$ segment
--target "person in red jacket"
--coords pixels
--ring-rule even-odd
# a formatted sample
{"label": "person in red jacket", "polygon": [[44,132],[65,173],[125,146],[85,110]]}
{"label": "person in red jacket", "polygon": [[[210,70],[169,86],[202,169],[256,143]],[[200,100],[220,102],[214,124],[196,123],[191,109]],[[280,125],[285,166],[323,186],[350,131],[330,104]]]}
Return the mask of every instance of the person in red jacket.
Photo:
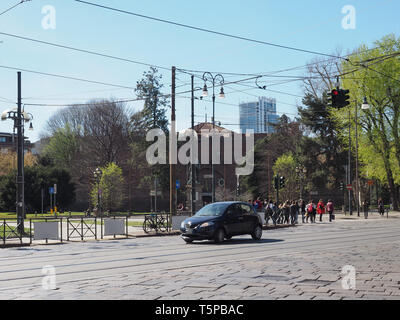
{"label": "person in red jacket", "polygon": [[320,218],[320,222],[322,222],[322,217],[325,212],[325,206],[322,199],[320,199],[317,205],[317,213],[319,214]]}

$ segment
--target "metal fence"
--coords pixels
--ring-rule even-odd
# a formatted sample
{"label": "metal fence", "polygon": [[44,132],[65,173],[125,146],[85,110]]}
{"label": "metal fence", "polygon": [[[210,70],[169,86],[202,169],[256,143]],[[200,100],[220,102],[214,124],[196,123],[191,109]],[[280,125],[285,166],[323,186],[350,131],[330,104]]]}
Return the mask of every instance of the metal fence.
{"label": "metal fence", "polygon": [[69,217],[47,218],[39,218],[25,219],[24,228],[23,232],[20,230],[22,226],[17,219],[0,219],[0,247],[4,247],[10,245],[30,245],[36,240],[44,241],[47,243],[51,240],[60,243],[74,241],[96,240],[103,239],[107,236],[111,236],[115,238],[118,236],[129,237],[128,228],[129,216],[113,216],[109,217]]}

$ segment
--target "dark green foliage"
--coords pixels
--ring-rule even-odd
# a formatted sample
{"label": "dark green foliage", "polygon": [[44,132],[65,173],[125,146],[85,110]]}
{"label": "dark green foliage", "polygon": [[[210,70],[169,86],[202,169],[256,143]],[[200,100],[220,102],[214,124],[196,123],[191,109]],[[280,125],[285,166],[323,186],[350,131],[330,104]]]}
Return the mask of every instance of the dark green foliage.
{"label": "dark green foliage", "polygon": [[[25,168],[24,172],[25,180],[25,203],[28,213],[41,212],[41,190],[44,189],[44,209],[50,205],[49,188],[57,184],[57,205],[60,210],[66,209],[75,201],[75,186],[71,182],[71,175],[65,170],[50,166],[37,165],[37,166]],[[13,172],[8,175],[0,178],[0,204],[2,204],[1,210],[6,211],[15,211],[16,191],[16,185],[15,180],[16,172]]]}

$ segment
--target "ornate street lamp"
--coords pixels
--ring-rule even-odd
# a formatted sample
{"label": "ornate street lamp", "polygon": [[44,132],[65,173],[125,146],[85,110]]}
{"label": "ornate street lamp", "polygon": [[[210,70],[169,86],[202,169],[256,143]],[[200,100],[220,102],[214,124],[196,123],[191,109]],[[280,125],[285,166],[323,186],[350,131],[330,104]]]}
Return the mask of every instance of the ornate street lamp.
{"label": "ornate street lamp", "polygon": [[[203,97],[204,97],[208,96],[208,92],[207,83],[208,82],[212,84],[213,92],[212,98],[213,106],[213,116],[212,121],[213,131],[212,135],[214,135],[215,127],[215,98],[216,100],[215,91],[215,87],[218,82],[221,87],[221,90],[219,96],[221,98],[225,98],[225,95],[223,87],[224,83],[224,77],[220,74],[215,75],[215,76],[211,73],[206,71],[203,75],[203,79],[205,83],[204,85],[203,92]],[[212,150],[212,202],[215,202],[215,178],[214,157],[214,150]]]}
{"label": "ornate street lamp", "polygon": [[[24,190],[24,144],[25,134],[24,136],[25,126],[24,128],[25,123],[33,120],[33,115],[22,110],[21,95],[21,74],[22,73],[18,72],[18,107],[10,110],[6,110],[2,112],[1,116],[1,120],[4,121],[10,119],[14,121],[14,128],[17,128],[17,178],[16,210],[17,218],[17,228],[20,234],[24,234],[25,205]],[[33,130],[32,121],[30,124],[30,130]]]}

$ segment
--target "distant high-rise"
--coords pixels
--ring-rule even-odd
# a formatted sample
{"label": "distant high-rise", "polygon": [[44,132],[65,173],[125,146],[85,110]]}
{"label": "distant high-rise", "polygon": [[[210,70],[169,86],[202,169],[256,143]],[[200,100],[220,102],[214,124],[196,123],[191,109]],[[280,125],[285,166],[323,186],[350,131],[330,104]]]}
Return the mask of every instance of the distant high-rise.
{"label": "distant high-rise", "polygon": [[279,118],[276,113],[276,99],[264,97],[260,97],[258,101],[254,102],[240,103],[239,107],[240,111],[240,128],[242,132],[246,132],[246,130],[254,130],[254,133],[273,133],[274,129],[273,124],[277,123]]}

